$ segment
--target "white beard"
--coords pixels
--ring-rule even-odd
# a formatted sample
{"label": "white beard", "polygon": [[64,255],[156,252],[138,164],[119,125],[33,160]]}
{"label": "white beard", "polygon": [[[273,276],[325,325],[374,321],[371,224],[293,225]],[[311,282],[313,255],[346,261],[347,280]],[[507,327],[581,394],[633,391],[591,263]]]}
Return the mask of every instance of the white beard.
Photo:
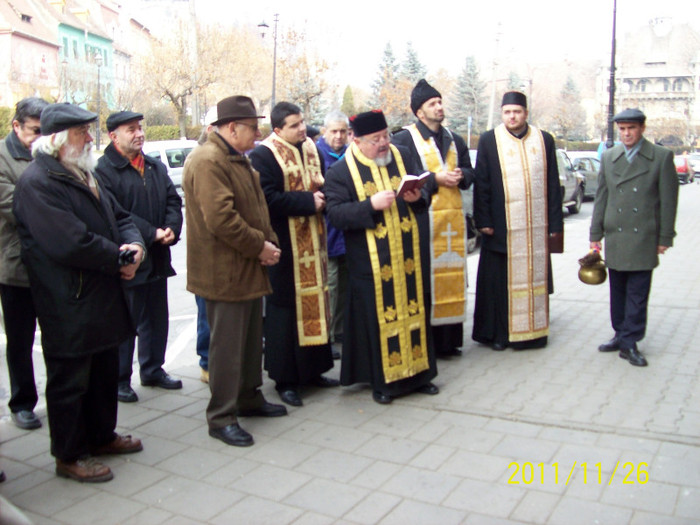
{"label": "white beard", "polygon": [[379,167],[384,167],[390,164],[393,159],[392,153],[390,149],[383,155],[380,155],[375,158],[374,161]]}
{"label": "white beard", "polygon": [[92,173],[96,165],[96,160],[92,153],[92,143],[87,143],[82,150],[78,150],[73,145],[66,144],[63,157],[60,161],[70,167],[78,168],[83,171]]}

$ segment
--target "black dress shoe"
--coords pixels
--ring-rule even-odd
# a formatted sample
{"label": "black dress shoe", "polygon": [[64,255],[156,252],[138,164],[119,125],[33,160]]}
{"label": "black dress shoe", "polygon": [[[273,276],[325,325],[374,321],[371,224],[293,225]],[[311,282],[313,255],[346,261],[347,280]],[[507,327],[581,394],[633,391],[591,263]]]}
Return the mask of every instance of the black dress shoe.
{"label": "black dress shoe", "polygon": [[172,378],[169,374],[164,374],[154,379],[142,379],[141,382],[142,386],[148,386],[157,387],[170,390],[176,390],[182,388],[182,380]]}
{"label": "black dress shoe", "polygon": [[299,407],[303,405],[303,403],[298,391],[290,389],[288,390],[279,391],[279,396],[282,401],[287,404],[292,406]]}
{"label": "black dress shoe", "polygon": [[617,337],[613,337],[612,339],[605,343],[599,345],[598,350],[601,352],[611,352],[620,350],[620,342]]}
{"label": "black dress shoe", "polygon": [[393,397],[389,395],[377,391],[373,391],[373,392],[372,396],[374,401],[380,404],[389,404],[393,401]]}
{"label": "black dress shoe", "polygon": [[309,384],[317,387],[324,388],[336,387],[340,386],[340,382],[338,380],[326,377],[319,375],[319,376],[311,380]]}
{"label": "black dress shoe", "polygon": [[11,418],[17,427],[26,430],[30,430],[39,428],[42,426],[41,422],[34,412],[30,410],[19,410],[21,411],[11,413]]}
{"label": "black dress shoe", "polygon": [[118,390],[118,401],[125,403],[132,403],[138,401],[138,397],[135,391],[131,387],[130,385],[119,385]]}
{"label": "black dress shoe", "polygon": [[250,446],[254,444],[253,438],[250,434],[240,427],[238,423],[233,424],[221,428],[209,429],[209,434],[210,436],[220,440],[229,445],[243,447]]}
{"label": "black dress shoe", "polygon": [[283,405],[273,404],[266,401],[261,407],[249,409],[238,409],[238,416],[243,417],[278,417],[287,415],[288,413],[287,409]]}
{"label": "black dress shoe", "polygon": [[450,349],[446,349],[436,352],[436,355],[440,357],[458,357],[462,355],[462,350],[461,350],[457,348],[454,348]]}
{"label": "black dress shoe", "polygon": [[429,395],[435,395],[439,393],[439,388],[435,385],[433,383],[429,383],[418,387],[415,391],[415,392]]}
{"label": "black dress shoe", "polygon": [[495,351],[504,351],[507,347],[507,345],[508,344],[495,342],[491,344],[491,348]]}
{"label": "black dress shoe", "polygon": [[631,365],[643,367],[648,365],[647,361],[641,353],[635,348],[628,349],[620,349],[619,356],[624,359],[628,361]]}

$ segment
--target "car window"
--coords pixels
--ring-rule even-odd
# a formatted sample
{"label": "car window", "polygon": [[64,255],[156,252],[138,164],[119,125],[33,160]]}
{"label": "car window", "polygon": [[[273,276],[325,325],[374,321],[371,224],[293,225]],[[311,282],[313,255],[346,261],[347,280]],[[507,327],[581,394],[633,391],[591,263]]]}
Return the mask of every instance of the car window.
{"label": "car window", "polygon": [[157,151],[146,152],[145,155],[150,157],[153,158],[160,160],[160,152],[156,150]]}
{"label": "car window", "polygon": [[165,151],[169,166],[169,167],[174,168],[179,168],[184,166],[185,159],[194,148],[177,148],[175,149],[168,149]]}
{"label": "car window", "polygon": [[591,158],[590,161],[592,164],[592,170],[597,172],[600,171],[600,161],[597,159]]}

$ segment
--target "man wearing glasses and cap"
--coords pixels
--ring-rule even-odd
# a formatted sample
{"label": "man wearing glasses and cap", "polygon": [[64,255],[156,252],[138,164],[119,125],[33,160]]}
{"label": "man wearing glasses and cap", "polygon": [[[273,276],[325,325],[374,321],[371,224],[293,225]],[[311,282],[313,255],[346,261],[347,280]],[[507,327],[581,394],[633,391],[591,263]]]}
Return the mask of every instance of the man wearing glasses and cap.
{"label": "man wearing glasses and cap", "polygon": [[118,345],[134,333],[120,281],[133,279],[144,254],[143,239],[128,214],[97,182],[92,174],[95,163],[91,150],[92,144],[91,127],[99,116],[72,104],[51,104],[42,111],[40,122],[42,135],[33,146],[33,160],[17,183],[13,205],[22,247],[22,258],[27,267],[32,295],[42,333],[42,345],[47,374],[46,395],[52,454],[56,459],[56,475],[84,482],[108,481],[113,477],[111,469],[94,458],[98,455],[131,453],[142,450],[141,441],[130,436],[120,436],[114,432],[117,420]]}
{"label": "man wearing glasses and cap", "polygon": [[6,338],[6,353],[11,389],[9,405],[13,422],[20,428],[27,430],[41,428],[41,422],[34,412],[38,399],[34,376],[32,353],[36,328],[36,315],[29,287],[27,272],[20,258],[20,242],[12,209],[13,193],[20,176],[32,160],[31,146],[40,135],[40,114],[49,103],[42,99],[33,97],[24,99],[17,103],[15,116],[12,121],[12,130],[0,143],[0,294]]}
{"label": "man wearing glasses and cap", "polygon": [[599,346],[601,352],[619,352],[619,356],[635,366],[647,366],[647,361],[635,344],[644,337],[647,323],[647,307],[653,269],[659,264],[659,254],[664,254],[673,243],[678,196],[678,181],[671,150],[654,144],[643,137],[646,118],[643,112],[636,108],[623,110],[612,119],[617,125],[621,143],[603,153],[590,231],[590,248],[602,251],[601,240],[605,237],[605,260],[609,271],[611,320],[615,335],[611,340]]}
{"label": "man wearing glasses and cap", "polygon": [[[167,343],[169,318],[168,309],[167,278],[176,274],[171,264],[170,247],[178,242],[183,221],[182,202],[167,172],[167,168],[160,160],[144,155],[142,151],[145,137],[141,124],[142,114],[129,111],[121,111],[109,115],[106,123],[111,141],[97,165],[96,175],[102,184],[130,214],[147,245],[148,256],[140,266],[134,279],[125,284],[130,313],[137,330],[139,371],[141,384],[171,390],[183,388],[181,380],[173,378],[163,370]],[[119,402],[136,402],[139,398],[130,385],[135,344],[135,338],[131,337],[120,346]]]}

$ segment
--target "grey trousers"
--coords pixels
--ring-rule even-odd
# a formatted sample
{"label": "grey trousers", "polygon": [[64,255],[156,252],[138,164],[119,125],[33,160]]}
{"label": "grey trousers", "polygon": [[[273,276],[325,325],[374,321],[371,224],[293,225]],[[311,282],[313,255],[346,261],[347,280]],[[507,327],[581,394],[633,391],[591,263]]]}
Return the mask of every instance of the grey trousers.
{"label": "grey trousers", "polygon": [[206,301],[207,316],[210,327],[209,366],[209,383],[211,398],[206,411],[207,420],[210,429],[221,428],[237,422],[237,413],[239,409],[253,409],[261,407],[265,401],[259,388],[262,384],[262,298],[240,302]]}

